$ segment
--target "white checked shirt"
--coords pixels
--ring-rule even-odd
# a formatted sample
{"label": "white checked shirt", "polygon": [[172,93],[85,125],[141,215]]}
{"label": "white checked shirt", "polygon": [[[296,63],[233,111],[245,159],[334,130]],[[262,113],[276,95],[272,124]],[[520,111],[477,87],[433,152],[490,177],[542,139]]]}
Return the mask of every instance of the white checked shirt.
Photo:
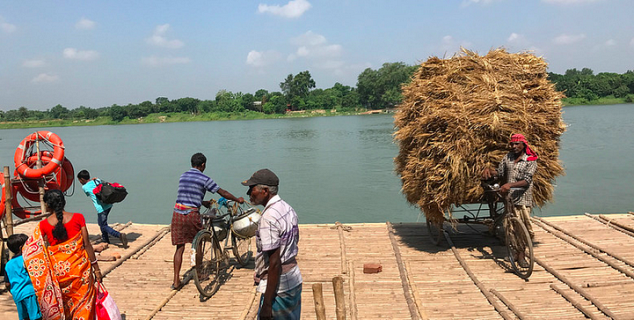
{"label": "white checked shirt", "polygon": [[[269,265],[268,256],[263,252],[280,248],[280,256],[282,265],[289,261],[293,260],[297,255],[298,251],[299,231],[298,226],[298,218],[296,213],[292,207],[276,194],[267,204],[263,212],[256,235],[256,240],[257,252],[255,260],[255,272],[257,277],[268,271]],[[303,282],[298,266],[296,266],[281,275],[277,292],[284,292],[294,288]],[[266,289],[267,280],[261,280],[257,288],[258,292],[264,293]]]}

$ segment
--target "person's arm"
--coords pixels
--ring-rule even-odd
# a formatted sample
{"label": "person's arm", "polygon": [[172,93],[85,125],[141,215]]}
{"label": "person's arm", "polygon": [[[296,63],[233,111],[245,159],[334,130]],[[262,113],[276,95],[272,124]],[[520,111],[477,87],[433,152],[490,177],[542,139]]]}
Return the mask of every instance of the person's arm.
{"label": "person's arm", "polygon": [[273,250],[264,252],[265,255],[268,255],[269,259],[269,266],[267,276],[267,286],[264,295],[263,303],[260,312],[260,319],[272,319],[272,304],[276,296],[280,277],[282,272],[282,266],[280,254],[280,249],[279,247]]}
{"label": "person's arm", "polygon": [[225,198],[229,200],[235,201],[241,204],[244,203],[244,199],[241,197],[238,198],[233,195],[229,192],[221,188],[220,187],[217,191],[218,194]]}
{"label": "person's arm", "polygon": [[81,226],[81,231],[83,239],[84,247],[86,251],[90,261],[92,269],[93,269],[95,276],[97,282],[101,283],[102,279],[102,277],[100,269],[95,255],[94,250],[90,242],[89,237],[87,230],[85,226]]}
{"label": "person's arm", "polygon": [[8,292],[11,288],[10,281],[7,273],[5,269],[4,272],[4,281],[6,290],[8,290]]}
{"label": "person's arm", "polygon": [[504,193],[508,192],[511,188],[527,188],[531,184],[533,180],[533,176],[536,170],[537,165],[535,161],[527,161],[525,170],[521,174],[521,179],[513,183],[507,183],[503,185],[500,189],[501,192]]}

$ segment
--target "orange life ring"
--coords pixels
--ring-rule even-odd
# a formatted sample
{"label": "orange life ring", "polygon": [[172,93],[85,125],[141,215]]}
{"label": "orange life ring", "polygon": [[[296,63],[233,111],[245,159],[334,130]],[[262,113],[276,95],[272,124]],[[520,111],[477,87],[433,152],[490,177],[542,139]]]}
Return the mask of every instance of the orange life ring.
{"label": "orange life ring", "polygon": [[[36,179],[51,173],[61,165],[64,159],[65,148],[62,141],[59,136],[49,131],[38,131],[26,137],[19,145],[14,155],[14,162],[16,167],[16,171],[23,177]],[[39,169],[34,169],[30,168],[26,160],[33,154],[26,154],[26,153],[35,141],[48,141],[54,146],[53,155],[50,161],[43,167]]]}
{"label": "orange life ring", "polygon": [[[64,192],[68,190],[72,185],[74,181],[74,169],[71,162],[65,157],[61,167],[54,170],[51,174],[54,177],[45,183],[45,189],[48,190],[58,189]],[[22,178],[20,183],[17,183],[17,190],[22,196],[31,201],[38,202],[40,201],[38,189],[38,179],[28,179]],[[42,164],[44,165],[51,161],[52,152],[48,151],[43,151],[41,155]],[[31,167],[35,166],[37,160],[37,156],[33,155],[28,158],[26,163]],[[20,178],[16,169],[13,175],[17,178]]]}
{"label": "orange life ring", "polygon": [[32,212],[33,211],[25,210],[19,203],[17,197],[18,190],[17,186],[19,185],[14,185],[12,189],[13,196],[11,202],[13,210],[13,214],[18,217],[22,219],[24,219],[34,217],[41,214],[41,210],[36,211]]}

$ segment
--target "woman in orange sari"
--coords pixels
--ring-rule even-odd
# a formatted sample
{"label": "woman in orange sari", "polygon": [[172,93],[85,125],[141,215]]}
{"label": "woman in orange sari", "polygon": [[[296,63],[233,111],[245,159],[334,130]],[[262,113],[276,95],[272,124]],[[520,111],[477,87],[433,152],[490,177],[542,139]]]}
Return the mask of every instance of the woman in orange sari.
{"label": "woman in orange sari", "polygon": [[101,275],[93,249],[89,239],[84,217],[79,213],[71,213],[64,211],[65,201],[63,193],[59,190],[48,190],[44,195],[44,200],[48,212],[54,213],[46,219],[41,221],[35,229],[33,235],[23,247],[23,253],[25,265],[33,283],[44,320],[95,320],[95,304],[96,290],[95,281],[101,282]]}

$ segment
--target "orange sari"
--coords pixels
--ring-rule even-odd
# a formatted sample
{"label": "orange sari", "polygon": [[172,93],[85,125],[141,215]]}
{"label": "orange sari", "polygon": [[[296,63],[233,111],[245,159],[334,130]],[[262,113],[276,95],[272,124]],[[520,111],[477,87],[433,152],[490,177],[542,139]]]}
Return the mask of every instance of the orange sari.
{"label": "orange sari", "polygon": [[23,255],[26,268],[33,284],[44,320],[95,320],[95,305],[96,289],[89,259],[83,245],[83,238],[81,232],[64,242],[53,246],[47,246],[42,235],[38,224],[33,234],[23,247]]}

